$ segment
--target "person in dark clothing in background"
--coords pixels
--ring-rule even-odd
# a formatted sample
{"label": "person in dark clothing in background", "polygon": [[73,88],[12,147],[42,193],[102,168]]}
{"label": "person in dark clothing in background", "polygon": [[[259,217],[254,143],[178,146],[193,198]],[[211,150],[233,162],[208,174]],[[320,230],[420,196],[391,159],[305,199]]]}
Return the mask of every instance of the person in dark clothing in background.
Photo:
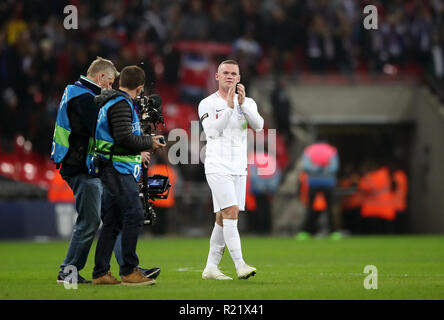
{"label": "person in dark clothing in background", "polygon": [[[142,135],[134,98],[142,92],[145,81],[145,72],[138,66],[127,66],[121,72],[118,90],[106,90],[94,99],[101,108],[97,120],[95,133],[96,149],[96,156],[100,158],[103,163],[100,167],[100,178],[104,188],[102,214],[102,220],[103,224],[95,254],[95,266],[93,272],[93,284],[101,285],[106,284],[143,285],[151,285],[155,283],[154,278],[145,276],[138,267],[139,261],[136,251],[137,241],[143,225],[144,215],[137,182],[140,178],[141,168],[141,151],[154,150],[166,146],[158,140],[163,136],[152,136]],[[121,243],[123,264],[119,266],[122,283],[110,274],[110,260],[117,237],[121,232]]]}
{"label": "person in dark clothing in background", "polygon": [[275,82],[275,86],[271,94],[270,98],[273,109],[273,116],[275,124],[279,134],[282,134],[285,138],[285,142],[288,147],[292,142],[294,137],[291,131],[291,125],[290,123],[292,111],[292,105],[290,97],[287,88],[288,84],[284,76],[280,74],[276,76]]}

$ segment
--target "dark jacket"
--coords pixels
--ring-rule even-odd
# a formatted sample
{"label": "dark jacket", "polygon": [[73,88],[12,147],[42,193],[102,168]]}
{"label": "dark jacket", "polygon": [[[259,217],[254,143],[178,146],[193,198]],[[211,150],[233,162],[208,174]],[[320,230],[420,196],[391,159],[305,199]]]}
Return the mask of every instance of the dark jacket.
{"label": "dark jacket", "polygon": [[[97,119],[99,108],[94,101],[94,96],[90,94],[86,93],[69,101],[67,109],[68,117],[70,121],[71,129],[69,140],[70,147],[61,165],[60,174],[72,176],[75,175],[88,172],[85,162],[88,146],[89,139],[92,135],[94,131]],[[78,84],[85,86],[96,94],[100,94],[101,90],[101,87],[83,78],[79,78]]]}
{"label": "dark jacket", "polygon": [[[123,100],[118,102],[108,109],[108,120],[112,136],[114,138],[116,147],[118,146],[123,147],[136,154],[148,150],[152,147],[152,140],[151,136],[138,136],[132,133],[132,113],[131,108],[127,101]],[[124,96],[131,99],[129,95],[123,91],[119,90],[104,90],[101,95],[96,96],[94,100],[100,108],[109,100],[119,96]]]}

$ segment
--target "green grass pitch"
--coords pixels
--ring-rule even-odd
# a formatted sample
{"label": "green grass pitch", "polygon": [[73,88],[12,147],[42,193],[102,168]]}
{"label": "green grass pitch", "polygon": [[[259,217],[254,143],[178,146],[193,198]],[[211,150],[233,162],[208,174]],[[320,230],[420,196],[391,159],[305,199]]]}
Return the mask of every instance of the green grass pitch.
{"label": "green grass pitch", "polygon": [[[79,285],[77,290],[68,290],[56,282],[58,267],[64,257],[68,242],[35,243],[31,242],[0,242],[0,299],[135,299],[158,300],[256,300],[342,299],[444,299],[444,236],[371,236],[345,238],[340,240],[318,239],[299,241],[292,238],[242,237],[242,244],[245,261],[258,269],[257,275],[247,280],[238,280],[230,255],[226,249],[220,268],[235,281],[210,281],[201,279],[201,273],[206,261],[209,245],[208,238],[166,238],[140,239],[138,246],[138,254],[143,267],[159,266],[162,270],[156,285],[142,287]],[[378,273],[378,289],[364,289],[364,268],[367,264],[376,266]],[[95,247],[94,243],[85,269],[79,273],[87,279],[91,279]],[[117,276],[118,271],[114,257],[111,272]]]}

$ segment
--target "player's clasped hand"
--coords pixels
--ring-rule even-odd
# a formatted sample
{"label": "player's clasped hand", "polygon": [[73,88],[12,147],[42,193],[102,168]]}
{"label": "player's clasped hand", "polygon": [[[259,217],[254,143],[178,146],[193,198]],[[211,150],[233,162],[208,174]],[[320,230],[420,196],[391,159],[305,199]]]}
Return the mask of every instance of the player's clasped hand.
{"label": "player's clasped hand", "polygon": [[235,90],[235,86],[231,87],[230,87],[228,91],[227,103],[228,107],[233,109],[234,107],[234,100]]}
{"label": "player's clasped hand", "polygon": [[238,97],[238,101],[239,105],[242,105],[244,103],[246,94],[244,85],[243,85],[240,83],[236,83],[233,87],[229,88],[228,93],[227,104],[228,102],[228,107],[233,108],[234,108],[234,97],[237,90]]}
{"label": "player's clasped hand", "polygon": [[240,106],[244,104],[246,94],[244,85],[240,83],[239,83],[235,86],[237,86],[238,100],[238,102]]}

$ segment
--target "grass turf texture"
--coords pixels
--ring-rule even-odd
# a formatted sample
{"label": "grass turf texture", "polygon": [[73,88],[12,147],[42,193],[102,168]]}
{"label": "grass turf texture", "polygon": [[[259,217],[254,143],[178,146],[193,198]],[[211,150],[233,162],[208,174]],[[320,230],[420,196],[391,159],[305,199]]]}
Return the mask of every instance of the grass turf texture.
{"label": "grass turf texture", "polygon": [[[351,237],[340,240],[318,239],[299,241],[292,238],[270,238],[242,237],[242,243],[245,261],[258,269],[257,275],[247,280],[238,280],[227,249],[219,267],[234,281],[217,281],[201,280],[201,273],[206,261],[209,245],[209,239],[166,238],[142,239],[137,246],[142,267],[148,268],[159,266],[162,270],[156,285],[142,287],[79,285],[77,290],[68,290],[56,282],[58,267],[65,255],[68,242],[35,243],[31,242],[0,242],[0,299],[103,299],[210,300],[239,299],[243,300],[350,299],[444,299],[444,236],[408,236],[388,237]],[[378,269],[378,290],[365,290],[363,284],[366,276],[363,272],[366,265],[375,265]],[[94,244],[86,266],[79,274],[90,280],[93,266]],[[114,275],[119,275],[114,257],[111,270]]]}

